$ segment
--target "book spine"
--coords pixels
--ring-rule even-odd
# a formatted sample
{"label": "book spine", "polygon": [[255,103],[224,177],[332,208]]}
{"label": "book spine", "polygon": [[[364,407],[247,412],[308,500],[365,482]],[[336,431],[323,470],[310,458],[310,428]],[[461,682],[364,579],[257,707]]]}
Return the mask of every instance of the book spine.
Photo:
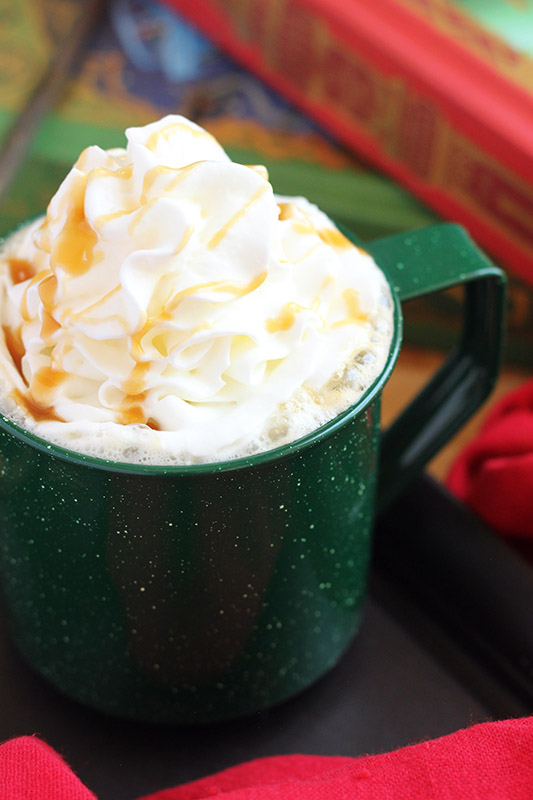
{"label": "book spine", "polygon": [[[531,93],[533,85],[533,58],[525,52],[520,52],[509,44],[505,39],[505,30],[499,35],[492,33],[477,20],[475,10],[463,11],[460,0],[396,0],[399,4],[408,8],[431,24],[432,28],[442,32],[445,36],[461,43],[461,47],[483,61],[508,81],[508,85],[515,85]],[[511,0],[508,5],[512,5],[513,26],[522,28],[531,24],[527,6],[527,0]]]}
{"label": "book spine", "polygon": [[[481,244],[524,280],[533,284],[533,154],[526,95],[515,87],[507,92],[501,76],[492,77],[489,69],[430,27],[428,22],[390,0],[373,0],[372,4],[310,0],[166,0],[230,54],[311,115],[346,144],[373,161],[443,215],[461,221]],[[468,75],[463,68],[466,63],[471,69]]]}

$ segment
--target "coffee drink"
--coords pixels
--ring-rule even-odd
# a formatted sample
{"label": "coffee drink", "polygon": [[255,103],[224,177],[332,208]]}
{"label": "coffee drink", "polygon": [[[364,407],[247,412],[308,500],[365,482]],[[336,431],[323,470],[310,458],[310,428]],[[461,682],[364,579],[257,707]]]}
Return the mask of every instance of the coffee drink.
{"label": "coffee drink", "polygon": [[264,167],[234,164],[211,135],[183,117],[170,116],[144,127],[126,130],[127,148],[104,151],[96,146],[85,149],[51,201],[45,217],[29,223],[5,240],[0,257],[1,314],[4,334],[0,344],[1,401],[4,414],[38,436],[67,448],[106,460],[171,465],[215,462],[271,449],[311,432],[353,404],[379,375],[388,354],[392,332],[392,303],[386,279],[369,255],[349,242],[324,213],[305,199],[275,196]]}

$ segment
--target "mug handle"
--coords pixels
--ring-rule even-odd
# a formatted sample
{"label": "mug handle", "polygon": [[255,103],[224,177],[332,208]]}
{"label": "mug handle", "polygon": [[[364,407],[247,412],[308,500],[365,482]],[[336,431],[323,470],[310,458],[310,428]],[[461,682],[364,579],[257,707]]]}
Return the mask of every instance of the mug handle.
{"label": "mug handle", "polygon": [[386,237],[364,245],[386,273],[401,302],[464,283],[463,324],[459,340],[445,362],[411,403],[382,435],[377,503],[379,512],[396,498],[416,474],[458,430],[479,407],[490,392],[496,380],[501,365],[506,298],[506,276],[477,247],[464,229],[456,224],[442,224],[415,231]]}

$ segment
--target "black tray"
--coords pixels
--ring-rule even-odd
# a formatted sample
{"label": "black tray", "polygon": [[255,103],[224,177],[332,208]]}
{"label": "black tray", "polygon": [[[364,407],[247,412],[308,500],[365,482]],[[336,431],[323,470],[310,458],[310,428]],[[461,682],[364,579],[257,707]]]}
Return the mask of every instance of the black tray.
{"label": "black tray", "polygon": [[220,770],[245,760],[274,754],[299,753],[350,755],[381,752],[428,738],[443,735],[478,721],[527,714],[533,707],[533,633],[529,611],[533,608],[533,569],[428,477],[422,477],[377,523],[375,560],[366,612],[361,632],[339,665],[313,687],[286,704],[242,721],[199,728],[162,727],[111,720],[63,698],[38,678],[14,652],[0,618],[0,740],[23,734],[37,734],[58,750],[100,800],[127,800]]}

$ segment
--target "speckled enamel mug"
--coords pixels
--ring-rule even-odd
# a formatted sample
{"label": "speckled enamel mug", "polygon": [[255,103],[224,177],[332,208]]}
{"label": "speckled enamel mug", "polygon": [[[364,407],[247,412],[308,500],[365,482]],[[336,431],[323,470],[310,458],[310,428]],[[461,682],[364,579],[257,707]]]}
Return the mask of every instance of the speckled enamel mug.
{"label": "speckled enamel mug", "polygon": [[[4,417],[0,423],[0,579],[13,637],[21,653],[50,683],[72,698],[103,711],[135,719],[179,723],[218,720],[250,713],[277,703],[308,686],[337,662],[358,629],[364,596],[375,505],[389,502],[481,403],[494,382],[499,364],[505,289],[504,274],[488,262],[459,226],[444,225],[365,244],[387,276],[394,296],[395,332],[384,372],[353,407],[308,436],[270,452],[229,462],[181,468],[134,466],[104,461],[70,452],[35,437]],[[401,339],[400,300],[465,282],[464,327],[459,344],[437,376],[382,438],[379,424],[381,391],[395,363]]]}

